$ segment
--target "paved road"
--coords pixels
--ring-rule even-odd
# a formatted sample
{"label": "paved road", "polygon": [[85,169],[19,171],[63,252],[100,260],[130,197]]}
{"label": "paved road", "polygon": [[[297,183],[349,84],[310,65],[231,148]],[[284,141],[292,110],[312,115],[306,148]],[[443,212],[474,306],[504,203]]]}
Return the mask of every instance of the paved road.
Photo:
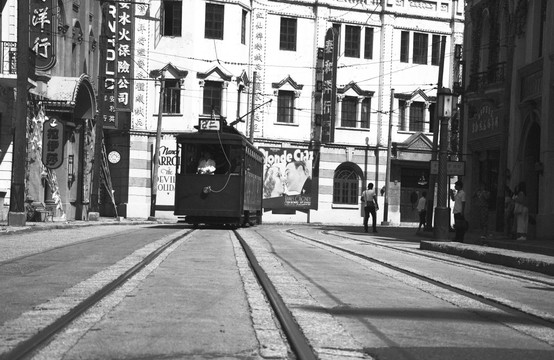
{"label": "paved road", "polygon": [[[481,302],[478,298],[467,297],[403,273],[322,246],[286,232],[286,227],[266,226],[243,232],[258,257],[263,257],[266,270],[315,347],[321,353],[340,350],[360,355],[367,354],[377,359],[551,359],[554,355],[554,332],[552,323],[547,327],[528,316],[498,308],[493,304]],[[538,285],[530,281],[513,279],[508,275],[499,275],[483,270],[475,271],[464,265],[447,263],[371,245],[356,239],[386,243],[418,252],[417,243],[392,238],[383,231],[378,234],[349,234],[350,239],[329,235],[324,228],[295,227],[293,232],[351,250],[418,273],[440,276],[445,283],[471,289],[476,293],[483,289],[516,302],[522,307],[531,306],[552,316],[554,312],[549,294],[554,290],[554,281],[550,278],[550,285]]]}
{"label": "paved road", "polygon": [[[426,276],[432,276],[480,294],[507,300],[533,311],[554,317],[549,295],[554,289],[551,276],[521,272],[528,277],[546,280],[542,285],[507,275],[489,273],[470,269],[476,262],[454,265],[412,254],[402,254],[375,244],[396,246],[414,252],[421,252],[418,239],[411,229],[383,229],[376,235],[319,225],[266,225],[239,230],[250,245],[322,360],[359,358],[394,359],[552,359],[554,355],[554,337],[552,328],[546,328],[531,318],[445,290],[441,287],[303,240],[301,236],[311,237],[350,249]],[[151,265],[70,327],[38,355],[35,359],[113,358],[132,357],[256,359],[261,358],[292,359],[268,306],[231,231],[220,229],[202,229],[193,236],[180,240]],[[14,341],[35,331],[104,282],[116,277],[154,248],[187,231],[182,226],[136,224],[132,226],[93,226],[30,232],[0,236],[0,280],[9,290],[0,295],[4,307],[0,311],[0,351]],[[452,256],[433,253],[446,259]]]}

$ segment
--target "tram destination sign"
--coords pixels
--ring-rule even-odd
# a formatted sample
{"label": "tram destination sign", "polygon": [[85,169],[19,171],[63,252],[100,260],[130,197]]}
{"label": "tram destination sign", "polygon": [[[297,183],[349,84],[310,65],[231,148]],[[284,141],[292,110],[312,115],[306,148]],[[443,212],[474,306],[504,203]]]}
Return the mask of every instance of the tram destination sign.
{"label": "tram destination sign", "polygon": [[204,131],[219,131],[221,128],[221,124],[219,119],[215,119],[208,118],[204,119],[199,119],[199,125],[198,129]]}

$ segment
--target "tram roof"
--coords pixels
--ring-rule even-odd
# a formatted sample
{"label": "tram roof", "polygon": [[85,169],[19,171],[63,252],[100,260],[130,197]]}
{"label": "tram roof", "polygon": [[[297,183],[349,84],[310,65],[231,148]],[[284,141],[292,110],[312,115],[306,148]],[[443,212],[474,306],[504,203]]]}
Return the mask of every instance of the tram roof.
{"label": "tram roof", "polygon": [[192,141],[196,143],[201,143],[205,141],[216,141],[216,142],[220,140],[228,142],[241,143],[247,146],[255,149],[259,151],[245,136],[233,127],[226,125],[220,131],[200,130],[195,132],[184,133],[177,135],[177,141]]}

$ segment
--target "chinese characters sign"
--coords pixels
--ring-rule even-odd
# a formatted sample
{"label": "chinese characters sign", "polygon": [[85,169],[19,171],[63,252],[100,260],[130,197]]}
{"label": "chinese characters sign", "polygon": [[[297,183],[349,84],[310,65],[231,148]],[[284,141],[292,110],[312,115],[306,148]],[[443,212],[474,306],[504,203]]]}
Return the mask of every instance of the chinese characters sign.
{"label": "chinese characters sign", "polygon": [[134,75],[135,81],[133,81],[134,85],[133,94],[134,98],[132,118],[132,129],[147,129],[146,107],[147,99],[147,82],[148,74],[146,70],[148,67],[148,60],[149,38],[148,23],[150,22],[143,17],[148,15],[149,4],[136,4],[134,21],[135,29],[134,54],[137,66],[134,67]]}
{"label": "chinese characters sign", "polygon": [[263,208],[268,209],[318,209],[318,192],[319,156],[317,151],[299,148],[259,147],[264,155],[263,200]]}
{"label": "chinese characters sign", "polygon": [[336,98],[337,55],[338,49],[338,35],[335,29],[329,28],[325,37],[323,64],[323,110],[322,133],[322,143],[334,142],[334,130]]}
{"label": "chinese characters sign", "polygon": [[500,123],[499,119],[498,110],[493,109],[490,105],[486,104],[481,106],[481,107],[474,117],[470,118],[469,124],[469,128],[470,136],[474,138],[493,135],[500,131]]}
{"label": "chinese characters sign", "polygon": [[43,144],[42,161],[45,166],[50,169],[54,169],[59,168],[63,161],[64,135],[64,127],[62,122],[56,117],[50,117],[50,121],[45,121],[43,127]]}
{"label": "chinese characters sign", "polygon": [[119,1],[121,2],[108,2],[104,12],[104,18],[105,26],[103,27],[106,53],[101,59],[101,68],[105,76],[101,84],[101,95],[103,99],[103,106],[100,110],[104,122],[104,126],[110,128],[118,128],[117,117],[116,111],[131,111],[132,81],[132,76],[134,68],[132,59],[133,7],[130,2]]}
{"label": "chinese characters sign", "polygon": [[[55,42],[54,19],[53,12],[55,11],[54,0],[30,0],[30,46],[36,54],[36,70],[48,70],[52,68],[56,62],[55,51]],[[19,5],[23,5],[22,1]]]}

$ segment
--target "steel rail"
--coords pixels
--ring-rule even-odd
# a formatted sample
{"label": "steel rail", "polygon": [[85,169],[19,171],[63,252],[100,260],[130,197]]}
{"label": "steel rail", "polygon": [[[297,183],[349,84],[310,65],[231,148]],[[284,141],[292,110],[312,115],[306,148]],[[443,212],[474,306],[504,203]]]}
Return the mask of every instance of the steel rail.
{"label": "steel rail", "polygon": [[[438,255],[421,252],[421,250],[413,250],[386,244],[380,242],[360,239],[347,236],[341,234],[337,234],[331,231],[322,231],[324,234],[354,241],[360,242],[364,244],[368,244],[385,249],[388,249],[408,254],[435,260],[449,264],[453,264],[469,268],[473,270],[479,270],[499,276],[502,276],[548,286],[554,286],[554,282],[541,273],[537,272],[537,276],[529,276],[524,274],[519,274],[513,271],[491,268],[490,266],[480,265],[476,263],[471,265],[466,262],[444,257]],[[288,230],[289,233],[302,237],[303,235],[297,233],[292,230]],[[539,276],[544,279],[537,278]]]}
{"label": "steel rail", "polygon": [[234,232],[241,245],[260,284],[264,290],[269,301],[280,323],[292,349],[298,360],[316,360],[317,356],[289,310],[267,275],[258,262],[250,247],[236,230]]}
{"label": "steel rail", "polygon": [[511,313],[516,313],[525,315],[544,326],[551,329],[554,329],[554,322],[548,318],[544,318],[532,312],[525,311],[521,309],[513,307],[512,305],[501,302],[472,293],[466,290],[430,277],[426,276],[387,262],[359,253],[355,251],[343,248],[339,246],[326,243],[322,241],[294,233],[290,228],[287,232],[302,239],[312,242],[340,251],[367,261],[375,263],[389,269],[420,280],[458,294],[504,311]]}
{"label": "steel rail", "polygon": [[128,280],[149,264],[169,247],[195,230],[190,230],[185,233],[176,237],[153,251],[138,263],[131,267],[117,278],[97,291],[51,324],[47,326],[28,339],[21,342],[12,350],[6,353],[0,355],[0,360],[17,360],[24,359],[39,349],[50,340],[65,327],[104,298],[109,294],[121,286]]}

